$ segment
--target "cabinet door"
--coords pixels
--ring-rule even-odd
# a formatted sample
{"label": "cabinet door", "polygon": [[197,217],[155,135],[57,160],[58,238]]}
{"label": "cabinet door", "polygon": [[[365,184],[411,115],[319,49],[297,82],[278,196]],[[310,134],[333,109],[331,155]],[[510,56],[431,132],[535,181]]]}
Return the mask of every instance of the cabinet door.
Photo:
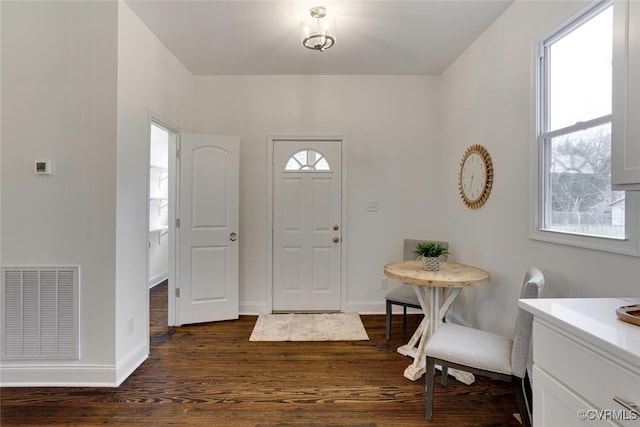
{"label": "cabinet door", "polygon": [[612,143],[612,183],[615,190],[640,190],[640,119],[640,57],[640,1],[619,0],[614,2],[613,88]]}
{"label": "cabinet door", "polygon": [[616,425],[598,415],[602,411],[598,411],[572,390],[559,382],[535,365],[533,371],[533,382],[534,386],[533,393],[533,419],[535,427],[554,427],[561,426],[565,427],[610,426]]}

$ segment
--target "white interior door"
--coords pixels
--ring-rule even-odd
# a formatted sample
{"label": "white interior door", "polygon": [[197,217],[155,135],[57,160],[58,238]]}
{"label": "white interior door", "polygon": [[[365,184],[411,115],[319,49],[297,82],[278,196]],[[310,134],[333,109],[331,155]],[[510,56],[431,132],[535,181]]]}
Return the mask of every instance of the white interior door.
{"label": "white interior door", "polygon": [[341,141],[305,141],[273,140],[273,175],[273,311],[336,311],[341,309],[341,245],[342,235],[341,214],[342,210],[341,155]]}
{"label": "white interior door", "polygon": [[234,319],[238,319],[238,262],[239,188],[239,137],[196,134],[182,134],[179,151],[178,192],[178,218],[179,224],[176,228],[177,245],[176,324],[184,324]]}

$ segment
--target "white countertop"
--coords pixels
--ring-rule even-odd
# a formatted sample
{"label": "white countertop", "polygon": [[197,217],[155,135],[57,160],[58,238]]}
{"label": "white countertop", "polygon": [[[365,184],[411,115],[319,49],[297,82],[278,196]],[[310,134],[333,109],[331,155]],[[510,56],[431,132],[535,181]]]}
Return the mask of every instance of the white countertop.
{"label": "white countertop", "polygon": [[544,320],[560,328],[565,329],[591,343],[630,362],[636,366],[640,366],[640,326],[630,324],[619,319],[616,314],[616,309],[622,306],[640,304],[640,298],[560,298],[546,299],[519,299],[519,306],[523,309],[532,313],[536,318]]}

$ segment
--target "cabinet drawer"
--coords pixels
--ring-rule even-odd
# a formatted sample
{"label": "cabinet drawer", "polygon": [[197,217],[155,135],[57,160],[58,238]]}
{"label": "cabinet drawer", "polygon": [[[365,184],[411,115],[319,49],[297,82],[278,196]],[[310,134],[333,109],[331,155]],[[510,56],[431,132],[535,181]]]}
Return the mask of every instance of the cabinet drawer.
{"label": "cabinet drawer", "polygon": [[594,347],[587,342],[574,337],[569,337],[538,322],[534,322],[533,340],[534,344],[534,366],[545,371],[599,410],[611,411],[609,415],[602,415],[624,426],[640,426],[640,417],[625,409],[618,403],[613,400],[616,396],[624,400],[640,405],[640,374],[634,369],[627,366],[625,362],[612,355]]}

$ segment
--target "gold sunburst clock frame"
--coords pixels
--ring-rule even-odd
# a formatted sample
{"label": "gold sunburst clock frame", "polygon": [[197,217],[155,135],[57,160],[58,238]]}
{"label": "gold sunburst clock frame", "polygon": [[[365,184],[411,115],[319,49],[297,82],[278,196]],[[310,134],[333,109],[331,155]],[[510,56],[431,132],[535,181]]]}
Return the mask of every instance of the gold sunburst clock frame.
{"label": "gold sunburst clock frame", "polygon": [[484,205],[488,198],[491,192],[494,176],[493,163],[490,155],[486,148],[478,144],[474,144],[467,148],[461,159],[458,180],[459,193],[466,206],[472,209],[477,209]]}

